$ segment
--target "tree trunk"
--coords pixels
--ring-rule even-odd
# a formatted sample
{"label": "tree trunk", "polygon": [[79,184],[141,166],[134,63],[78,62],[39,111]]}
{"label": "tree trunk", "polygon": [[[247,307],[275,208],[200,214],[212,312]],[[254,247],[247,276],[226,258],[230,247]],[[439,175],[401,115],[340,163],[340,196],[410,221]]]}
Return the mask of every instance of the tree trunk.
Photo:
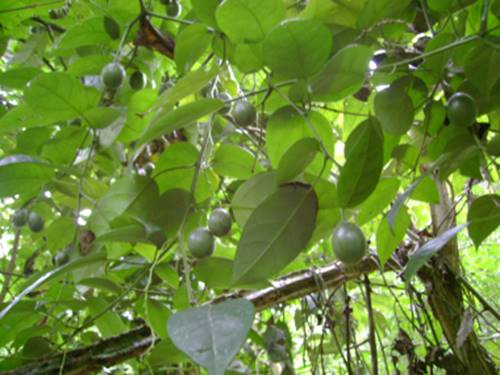
{"label": "tree trunk", "polygon": [[[460,348],[457,343],[457,336],[464,314],[464,307],[462,289],[458,278],[460,274],[458,244],[456,239],[452,239],[441,251],[440,254],[433,259],[431,268],[422,268],[419,276],[425,285],[428,297],[428,301],[435,317],[439,322],[446,338],[456,357],[460,359],[463,374],[480,375],[497,374],[494,364],[486,350],[479,343],[477,337],[472,330],[463,344]],[[436,236],[456,225],[454,207],[445,183],[436,179],[436,183],[440,196],[440,205],[431,205],[432,220],[434,235]]]}

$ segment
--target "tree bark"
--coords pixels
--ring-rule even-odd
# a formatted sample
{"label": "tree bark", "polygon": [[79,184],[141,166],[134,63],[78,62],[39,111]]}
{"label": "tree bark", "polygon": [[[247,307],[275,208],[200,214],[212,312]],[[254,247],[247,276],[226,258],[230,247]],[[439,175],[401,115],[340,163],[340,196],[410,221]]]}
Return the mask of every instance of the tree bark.
{"label": "tree bark", "polygon": [[[38,375],[49,375],[61,373],[75,375],[89,374],[104,367],[109,367],[141,355],[155,343],[150,330],[147,326],[141,326],[118,336],[103,340],[94,345],[41,359],[22,367],[3,373],[7,375],[19,375],[23,374]],[[294,273],[273,282],[273,286],[254,292],[241,292],[224,295],[210,302],[215,303],[234,298],[245,298],[252,302],[258,311],[268,308],[277,304],[300,298],[324,288],[334,288],[350,280],[356,279],[364,275],[381,269],[375,255],[371,254],[363,259],[358,265],[347,267],[339,261],[321,268]],[[393,258],[387,264],[384,270],[400,270],[399,263]]]}
{"label": "tree bark", "polygon": [[[464,305],[461,285],[458,278],[460,274],[458,245],[457,240],[453,239],[441,250],[440,254],[432,259],[430,267],[423,267],[419,275],[426,288],[429,304],[435,317],[439,322],[448,343],[456,356],[461,362],[464,374],[479,375],[493,375],[497,374],[495,366],[489,355],[479,342],[475,333],[471,332],[462,346],[457,346],[457,336],[464,313]],[[440,204],[431,206],[432,221],[434,237],[456,225],[454,203],[450,198],[450,194],[444,182],[436,179],[436,183],[440,197]]]}

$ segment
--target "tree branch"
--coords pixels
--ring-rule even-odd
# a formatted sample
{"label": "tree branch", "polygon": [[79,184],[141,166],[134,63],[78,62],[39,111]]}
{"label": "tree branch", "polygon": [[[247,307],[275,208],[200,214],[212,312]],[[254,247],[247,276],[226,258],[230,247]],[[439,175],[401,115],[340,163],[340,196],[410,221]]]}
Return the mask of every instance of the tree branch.
{"label": "tree branch", "polygon": [[[40,375],[59,374],[61,364],[64,360],[64,366],[63,370],[65,374],[79,375],[88,374],[101,368],[115,365],[132,358],[140,356],[155,343],[150,330],[147,326],[141,326],[118,336],[103,340],[94,345],[77,349],[50,357],[39,359],[35,362],[5,373],[7,375],[19,375],[23,374]],[[380,269],[377,258],[373,255],[369,255],[357,265],[348,267],[338,262],[314,270],[310,269],[288,275],[274,282],[272,287],[253,292],[240,292],[222,296],[209,303],[214,303],[233,298],[245,298],[252,302],[258,311],[305,296],[323,288],[335,288],[344,283]],[[385,270],[401,270],[400,264],[393,259],[387,263]]]}

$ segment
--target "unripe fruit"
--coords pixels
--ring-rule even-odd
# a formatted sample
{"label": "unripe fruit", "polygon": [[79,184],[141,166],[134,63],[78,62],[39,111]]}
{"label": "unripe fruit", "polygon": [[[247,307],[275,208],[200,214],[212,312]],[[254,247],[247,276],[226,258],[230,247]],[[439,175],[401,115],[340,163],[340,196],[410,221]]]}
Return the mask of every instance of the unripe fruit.
{"label": "unripe fruit", "polygon": [[257,115],[255,107],[247,101],[239,101],[234,104],[232,111],[232,116],[237,125],[246,126],[250,125],[255,122]]}
{"label": "unripe fruit", "polygon": [[44,221],[39,215],[34,212],[29,213],[28,222],[28,226],[32,232],[37,233],[35,232],[40,232],[44,227]]}
{"label": "unripe fruit", "polygon": [[215,243],[214,238],[207,228],[197,228],[191,232],[188,238],[188,247],[192,255],[197,258],[202,258],[210,256],[214,252]]}
{"label": "unripe fruit", "polygon": [[232,219],[230,213],[226,210],[222,208],[218,208],[213,210],[209,218],[208,222],[208,226],[210,233],[216,236],[221,237],[226,235],[230,232],[232,223]]}
{"label": "unripe fruit", "polygon": [[146,79],[145,75],[141,72],[139,71],[135,71],[130,77],[129,83],[132,89],[137,91],[141,90],[145,87],[146,83]]}
{"label": "unripe fruit", "polygon": [[[231,96],[227,93],[225,92],[223,92],[217,95],[217,99],[226,102],[230,101],[232,99]],[[226,103],[223,108],[219,110],[219,113],[223,115],[227,115],[231,110],[231,103]]]}
{"label": "unripe fruit", "polygon": [[12,216],[12,223],[17,227],[21,227],[25,225],[27,223],[29,214],[27,210],[25,209],[18,209]]}
{"label": "unripe fruit", "polygon": [[360,261],[366,253],[367,245],[364,235],[360,228],[355,224],[347,222],[341,222],[334,230],[332,240],[333,251],[339,260],[347,264],[354,264]]}
{"label": "unripe fruit", "polygon": [[180,4],[177,0],[170,0],[166,7],[166,12],[168,16],[173,17],[178,17],[180,14],[182,10],[182,8]]}
{"label": "unripe fruit", "polygon": [[462,92],[458,92],[452,95],[448,101],[447,108],[447,115],[449,120],[451,124],[458,126],[465,127],[469,126],[473,123],[476,118],[477,114],[477,107],[474,99],[469,95]]}
{"label": "unripe fruit", "polygon": [[121,64],[117,63],[110,63],[103,68],[101,72],[101,79],[106,88],[115,90],[115,89],[119,88],[125,78],[126,74],[125,70]]}

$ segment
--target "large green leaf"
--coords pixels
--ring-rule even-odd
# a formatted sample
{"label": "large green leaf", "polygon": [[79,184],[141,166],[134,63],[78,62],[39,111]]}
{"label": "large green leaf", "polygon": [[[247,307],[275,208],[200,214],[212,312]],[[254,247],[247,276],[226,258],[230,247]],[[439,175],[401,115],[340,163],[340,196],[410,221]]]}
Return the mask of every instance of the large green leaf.
{"label": "large green leaf", "polygon": [[221,100],[213,99],[201,99],[194,102],[184,105],[173,110],[162,111],[151,119],[149,126],[145,130],[140,139],[140,144],[142,145],[154,139],[178,129],[194,124],[198,120],[215,112],[222,108],[224,104]]}
{"label": "large green leaf", "polygon": [[257,207],[248,220],[245,226],[238,245],[234,266],[233,281],[239,284],[245,284],[264,280],[279,272],[295,258],[306,246],[314,230],[318,208],[318,203],[316,195],[313,189],[307,186],[296,184],[292,184],[281,187],[274,193],[267,198]]}
{"label": "large green leaf", "polygon": [[[279,167],[281,159],[293,144],[302,139],[307,138],[314,138],[321,143],[330,155],[333,153],[334,143],[334,139],[332,129],[328,121],[321,113],[310,111],[306,117],[300,115],[291,105],[280,109],[273,113],[267,125],[266,138],[266,146],[268,155],[272,165],[275,169]],[[315,175],[319,175],[323,168],[324,156],[318,154],[307,168],[307,171]],[[331,163],[328,163],[325,169],[328,170]]]}
{"label": "large green leaf", "polygon": [[465,74],[478,90],[486,95],[490,94],[491,90],[500,77],[500,51],[492,46],[481,44],[469,52],[465,65]]}
{"label": "large green leaf", "polygon": [[396,196],[400,185],[400,180],[394,177],[390,178],[381,179],[375,190],[359,207],[359,211],[356,222],[360,225],[367,223],[381,213],[393,200]]}
{"label": "large green leaf", "polygon": [[377,186],[383,165],[383,144],[384,140],[382,131],[380,125],[376,119],[370,118],[359,125],[350,135],[346,143],[346,162],[341,171],[338,182],[338,188],[339,204],[343,207],[353,207],[358,205],[368,198]]}
{"label": "large green leaf", "polygon": [[365,79],[371,57],[372,57],[372,50],[368,47],[364,45],[349,45],[338,52],[330,59],[322,71],[312,79],[311,85],[314,99],[321,101],[336,101],[344,98],[358,91],[362,86]]}
{"label": "large green leaf", "polygon": [[175,48],[175,59],[178,69],[181,74],[189,70],[205,52],[209,46],[212,37],[207,28],[200,24],[193,24],[182,30],[177,37]]}
{"label": "large green leaf", "polygon": [[420,269],[430,259],[435,255],[453,238],[467,225],[462,223],[462,225],[449,229],[437,237],[427,242],[410,255],[408,262],[403,272],[403,277],[408,283],[411,279]]}
{"label": "large green leaf", "polygon": [[233,358],[238,352],[245,341],[254,319],[255,309],[251,302],[244,299],[224,301],[218,304],[192,308],[173,314],[168,321],[168,332],[174,344],[194,361],[206,369],[209,375],[223,375],[227,367]]}
{"label": "large green leaf", "polygon": [[261,173],[251,178],[241,185],[235,193],[231,202],[232,211],[239,226],[243,228],[253,211],[271,194],[275,192],[278,187],[276,172],[272,171],[271,172]]}
{"label": "large green leaf", "polygon": [[216,9],[216,18],[219,28],[234,42],[257,42],[262,41],[270,30],[277,24],[285,18],[286,9],[284,3],[280,0],[226,0]]}
{"label": "large green leaf", "polygon": [[191,0],[192,7],[194,12],[198,19],[207,25],[213,27],[217,27],[215,16],[215,12],[221,0]]}
{"label": "large green leaf", "polygon": [[490,194],[479,197],[475,200],[474,200],[469,210],[467,219],[470,223],[468,230],[469,235],[477,249],[485,239],[492,233],[493,233],[500,224],[500,195]]}
{"label": "large green leaf", "polygon": [[28,88],[25,90],[24,97],[27,104],[42,115],[50,118],[54,121],[59,120],[68,120],[84,115],[87,110],[96,106],[99,100],[100,95],[96,90],[83,86],[77,78],[65,73],[54,72],[50,73],[43,73],[39,75],[30,82]]}
{"label": "large green leaf", "polygon": [[65,54],[68,50],[72,50],[84,46],[89,46],[111,42],[112,40],[106,31],[104,25],[104,17],[95,17],[87,19],[82,22],[75,23],[74,25],[65,32],[59,40],[56,47],[56,53]]}
{"label": "large green leaf", "polygon": [[382,267],[389,260],[396,249],[402,241],[410,224],[411,219],[406,209],[399,210],[399,212],[394,225],[394,231],[390,227],[386,217],[381,220],[377,230],[376,237],[377,250]]}
{"label": "large green leaf", "polygon": [[306,78],[311,76],[318,72],[325,64],[329,56],[332,44],[332,36],[327,28],[321,22],[310,20],[290,20],[274,28],[267,36],[264,42],[264,60],[267,66],[276,74],[288,78]]}
{"label": "large green leaf", "polygon": [[315,138],[303,138],[292,145],[281,158],[278,168],[278,183],[288,182],[304,171],[307,166],[311,163],[316,155],[320,150],[320,144]]}
{"label": "large green leaf", "polygon": [[256,161],[255,156],[246,150],[233,144],[225,143],[220,146],[215,153],[214,159],[212,165],[215,171],[222,176],[240,179],[247,179],[257,172],[262,170],[259,163]]}
{"label": "large green leaf", "polygon": [[54,168],[50,165],[44,162],[37,160],[25,155],[13,155],[0,160],[0,198],[11,196],[18,194],[31,194],[35,195],[42,186],[51,180],[54,175]]}
{"label": "large green leaf", "polygon": [[412,101],[410,97],[402,87],[392,86],[377,93],[374,100],[374,104],[375,114],[385,132],[396,135],[403,135],[409,130],[413,123],[414,111]]}

